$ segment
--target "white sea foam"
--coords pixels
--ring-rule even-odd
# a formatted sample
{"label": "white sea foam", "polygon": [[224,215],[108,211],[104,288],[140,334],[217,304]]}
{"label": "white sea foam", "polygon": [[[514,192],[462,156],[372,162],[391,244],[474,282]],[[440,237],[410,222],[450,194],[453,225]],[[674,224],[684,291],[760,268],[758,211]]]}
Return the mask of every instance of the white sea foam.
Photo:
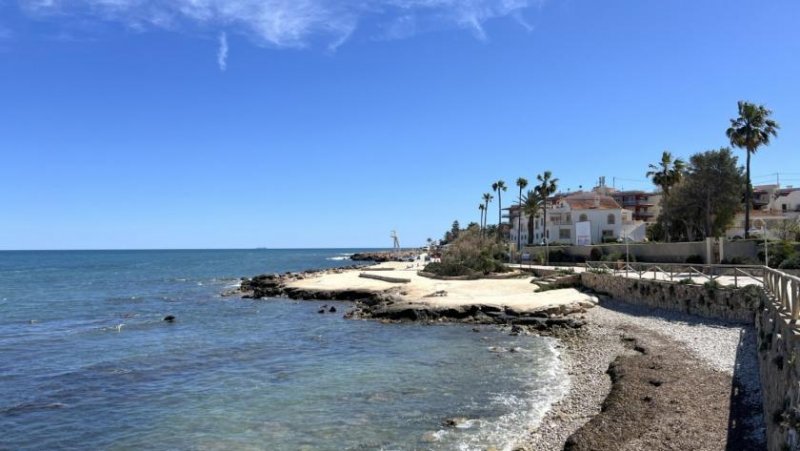
{"label": "white sea foam", "polygon": [[477,429],[476,433],[458,438],[457,449],[465,451],[482,450],[489,444],[500,450],[509,451],[515,448],[531,430],[537,428],[551,406],[566,395],[570,384],[569,379],[560,361],[560,354],[555,345],[557,341],[547,339],[546,344],[550,355],[539,360],[536,365],[532,365],[529,381],[538,381],[529,383],[522,393],[516,394],[500,392],[493,397],[492,402],[506,407],[510,412],[490,421],[472,420],[465,427],[470,429]]}
{"label": "white sea foam", "polygon": [[349,253],[340,253],[335,256],[326,258],[326,260],[333,261],[340,261],[349,260],[350,258],[353,254]]}

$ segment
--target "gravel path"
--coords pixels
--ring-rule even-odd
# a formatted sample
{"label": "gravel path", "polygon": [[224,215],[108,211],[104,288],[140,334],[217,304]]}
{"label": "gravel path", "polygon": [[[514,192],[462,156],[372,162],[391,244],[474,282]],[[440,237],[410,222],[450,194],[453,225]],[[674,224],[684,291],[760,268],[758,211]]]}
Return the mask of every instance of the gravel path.
{"label": "gravel path", "polygon": [[[682,382],[667,394],[674,398],[670,402],[683,404],[679,396],[684,396],[689,410],[674,418],[674,412],[670,414],[670,421],[686,421],[692,424],[702,420],[713,421],[696,411],[698,418],[693,419],[690,405],[693,397],[708,396],[709,402],[716,403],[715,409],[720,411],[713,424],[719,429],[728,429],[724,424],[725,420],[738,421],[730,430],[715,431],[723,438],[718,443],[697,449],[726,449],[726,443],[746,443],[745,448],[728,447],[728,449],[744,449],[764,443],[763,418],[760,405],[761,399],[754,331],[752,327],[709,320],[675,312],[640,307],[604,299],[600,306],[590,309],[585,315],[588,322],[581,333],[561,336],[562,360],[571,378],[571,389],[563,399],[555,404],[538,429],[531,434],[530,439],[521,449],[540,450],[552,450],[563,449],[566,440],[599,413],[613,385],[606,371],[619,355],[633,357],[640,353],[632,349],[635,339],[661,349],[675,349],[673,361],[664,363],[693,367],[696,374],[703,373],[712,384],[706,389]],[[652,435],[669,436],[680,439],[680,431],[655,431]],[[730,392],[736,386],[743,395],[738,397],[723,396]],[[648,449],[674,449],[676,443],[665,443],[661,448],[653,448],[651,443]],[[632,441],[626,449],[639,449],[636,444]],[[597,420],[589,428],[598,429]],[[677,366],[673,366],[676,372],[683,371]],[[669,352],[661,352],[669,359]],[[623,359],[629,364],[635,360]],[[728,419],[729,412],[734,412],[732,417]],[[624,405],[616,410],[625,410]]]}

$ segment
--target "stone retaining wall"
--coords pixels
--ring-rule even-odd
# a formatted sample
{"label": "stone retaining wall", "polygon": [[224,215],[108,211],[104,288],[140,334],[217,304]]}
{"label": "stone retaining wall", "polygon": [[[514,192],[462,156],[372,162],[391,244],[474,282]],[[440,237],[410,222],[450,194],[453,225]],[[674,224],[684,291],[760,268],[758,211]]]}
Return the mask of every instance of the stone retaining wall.
{"label": "stone retaining wall", "polygon": [[769,451],[800,450],[800,335],[797,328],[792,326],[788,313],[779,309],[778,304],[771,299],[766,301],[756,314],[756,323],[760,369],[768,447]]}
{"label": "stone retaining wall", "polygon": [[607,295],[615,299],[629,303],[668,310],[678,311],[698,316],[752,324],[754,315],[763,292],[760,288],[753,286],[736,289],[662,281],[629,278],[607,274],[584,272],[581,276],[581,284],[585,287]]}

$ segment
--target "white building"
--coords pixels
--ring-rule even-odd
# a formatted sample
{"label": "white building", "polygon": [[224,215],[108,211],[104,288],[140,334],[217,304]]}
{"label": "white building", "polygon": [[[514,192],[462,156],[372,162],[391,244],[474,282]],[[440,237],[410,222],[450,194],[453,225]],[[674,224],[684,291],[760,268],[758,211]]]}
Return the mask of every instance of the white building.
{"label": "white building", "polygon": [[[787,220],[796,222],[800,217],[800,188],[789,187],[781,189],[778,184],[753,186],[753,208],[750,213],[750,234],[754,237],[763,237],[763,229],[766,228],[769,239],[781,239],[778,232],[772,229],[777,227],[779,223]],[[739,239],[744,237],[745,219],[743,208],[735,217],[732,224],[726,229],[725,236],[730,239]]]}
{"label": "white building", "polygon": [[521,228],[517,227],[519,210],[516,206],[509,209],[509,216],[511,227],[509,239],[516,244],[518,236],[523,245],[535,245],[543,243],[545,239],[551,244],[598,244],[604,242],[614,242],[626,238],[632,241],[644,241],[646,226],[643,221],[632,221],[633,212],[622,208],[612,197],[596,193],[579,192],[568,196],[556,196],[548,200],[547,223],[545,228],[543,210],[532,219],[523,214],[521,220]]}
{"label": "white building", "polygon": [[790,216],[795,216],[800,215],[800,188],[793,188],[791,186],[785,189],[779,189],[775,191],[773,198],[768,207],[771,212],[778,212]]}

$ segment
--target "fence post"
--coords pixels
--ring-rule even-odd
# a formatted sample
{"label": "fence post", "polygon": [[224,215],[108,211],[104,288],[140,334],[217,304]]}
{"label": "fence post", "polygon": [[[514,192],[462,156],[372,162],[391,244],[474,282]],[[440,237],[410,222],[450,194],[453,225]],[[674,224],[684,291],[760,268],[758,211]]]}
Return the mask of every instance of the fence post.
{"label": "fence post", "polygon": [[781,296],[785,307],[787,311],[791,311],[792,307],[790,303],[789,295],[788,290],[789,278],[785,276],[781,276]]}

